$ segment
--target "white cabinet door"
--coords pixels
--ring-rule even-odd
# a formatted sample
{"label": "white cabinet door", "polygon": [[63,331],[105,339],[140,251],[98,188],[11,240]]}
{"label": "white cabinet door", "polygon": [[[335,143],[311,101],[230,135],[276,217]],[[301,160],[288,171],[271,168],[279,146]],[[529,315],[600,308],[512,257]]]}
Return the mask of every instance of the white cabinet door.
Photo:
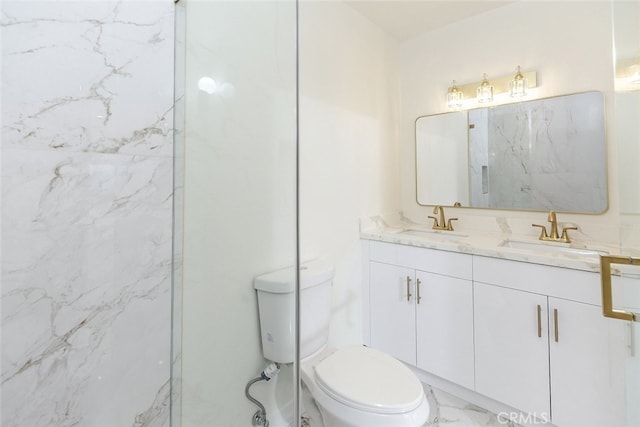
{"label": "white cabinet door", "polygon": [[417,365],[417,367],[470,389],[474,388],[473,320],[473,290],[471,281],[429,273],[416,271]]}
{"label": "white cabinet door", "polygon": [[474,316],[476,391],[542,419],[549,419],[550,415],[548,335],[547,308],[547,300],[546,296],[480,283],[474,283]]}
{"label": "white cabinet door", "polygon": [[625,323],[603,317],[601,307],[549,297],[549,330],[551,379],[552,423],[562,427],[598,427],[602,426],[625,427],[624,364],[626,355],[625,334]]}
{"label": "white cabinet door", "polygon": [[375,262],[370,262],[370,313],[371,347],[376,348],[412,365],[416,365],[416,340],[415,317],[415,285],[414,270],[397,266]]}

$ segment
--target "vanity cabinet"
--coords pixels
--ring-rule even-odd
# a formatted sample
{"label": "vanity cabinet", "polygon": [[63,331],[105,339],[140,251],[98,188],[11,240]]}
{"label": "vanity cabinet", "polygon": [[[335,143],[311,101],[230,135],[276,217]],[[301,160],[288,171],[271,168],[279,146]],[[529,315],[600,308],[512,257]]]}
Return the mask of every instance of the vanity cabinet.
{"label": "vanity cabinet", "polygon": [[408,364],[416,366],[416,333],[414,300],[406,292],[413,293],[414,270],[398,266],[377,262],[370,262],[370,322],[371,334],[370,343],[371,347],[379,349]]}
{"label": "vanity cabinet", "polygon": [[476,391],[528,413],[551,420],[553,424],[563,427],[576,426],[624,426],[625,407],[624,398],[625,323],[603,317],[600,302],[599,274],[595,273],[474,256],[474,320]]}
{"label": "vanity cabinet", "polygon": [[471,277],[471,256],[463,254],[370,241],[369,254],[369,303],[370,345],[388,353],[405,362],[431,373],[471,389],[474,387],[473,360],[473,293]]}
{"label": "vanity cabinet", "polygon": [[[628,336],[633,330],[628,323],[602,316],[600,274],[593,272],[374,241],[368,241],[366,263],[369,295],[368,318],[371,346],[382,350],[409,364],[521,411],[524,415],[562,427],[621,427],[626,425],[625,416],[630,413],[624,401],[634,397],[630,391],[625,399],[625,369],[638,369],[628,364],[634,341]],[[624,283],[618,286],[618,293],[638,289]]]}
{"label": "vanity cabinet", "polygon": [[417,345],[417,367],[470,389],[474,389],[473,338],[473,289],[471,280],[418,271],[416,282],[420,280],[421,296],[421,301],[416,303]]}
{"label": "vanity cabinet", "polygon": [[[549,319],[550,331],[549,336],[552,421],[559,426],[625,426],[625,391],[626,325],[622,322],[602,316],[602,307],[549,297]],[[556,324],[558,328],[557,341],[554,332]]]}
{"label": "vanity cabinet", "polygon": [[541,295],[479,283],[474,283],[474,328],[476,344],[475,355],[476,381],[476,391],[528,413],[536,414],[540,417],[550,415],[549,384],[548,330],[546,318],[547,308],[547,298]]}

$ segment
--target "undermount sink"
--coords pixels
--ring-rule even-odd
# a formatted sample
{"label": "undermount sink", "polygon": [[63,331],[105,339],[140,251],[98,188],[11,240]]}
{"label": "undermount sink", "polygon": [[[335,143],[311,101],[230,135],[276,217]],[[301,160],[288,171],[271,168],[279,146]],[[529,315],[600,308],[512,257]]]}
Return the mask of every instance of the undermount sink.
{"label": "undermount sink", "polygon": [[565,243],[543,242],[538,243],[534,242],[529,242],[506,240],[499,246],[517,249],[521,249],[533,251],[548,252],[587,256],[597,256],[610,254],[608,251],[604,250],[589,248],[583,248],[568,246]]}
{"label": "undermount sink", "polygon": [[398,233],[398,234],[418,237],[422,237],[431,239],[446,240],[458,240],[462,238],[468,237],[468,235],[447,231],[430,230],[412,229],[407,229]]}

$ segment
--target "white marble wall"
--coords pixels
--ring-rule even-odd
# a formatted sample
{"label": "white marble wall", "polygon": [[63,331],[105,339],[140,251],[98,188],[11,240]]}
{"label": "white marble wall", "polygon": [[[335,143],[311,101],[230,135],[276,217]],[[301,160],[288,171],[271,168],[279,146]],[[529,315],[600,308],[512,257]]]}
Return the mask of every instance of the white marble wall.
{"label": "white marble wall", "polygon": [[2,310],[1,422],[2,426],[161,426],[169,424],[171,293],[171,239],[173,150],[173,2],[94,1],[88,2],[2,1],[2,212],[1,306]]}

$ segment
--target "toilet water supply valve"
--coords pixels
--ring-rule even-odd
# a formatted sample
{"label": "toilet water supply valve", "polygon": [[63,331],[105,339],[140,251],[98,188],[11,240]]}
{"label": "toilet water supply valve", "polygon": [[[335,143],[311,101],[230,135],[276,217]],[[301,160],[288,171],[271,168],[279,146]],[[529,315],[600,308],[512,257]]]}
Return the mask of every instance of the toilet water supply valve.
{"label": "toilet water supply valve", "polygon": [[262,379],[268,381],[279,372],[280,368],[279,364],[272,362],[262,371],[260,375]]}
{"label": "toilet water supply valve", "polygon": [[272,378],[279,372],[280,368],[279,364],[272,362],[264,368],[259,377],[257,377],[249,381],[245,388],[245,394],[248,399],[259,407],[259,410],[252,416],[252,426],[261,426],[268,427],[269,425],[267,418],[266,410],[261,403],[250,395],[250,387],[255,383],[261,381],[268,381]]}

